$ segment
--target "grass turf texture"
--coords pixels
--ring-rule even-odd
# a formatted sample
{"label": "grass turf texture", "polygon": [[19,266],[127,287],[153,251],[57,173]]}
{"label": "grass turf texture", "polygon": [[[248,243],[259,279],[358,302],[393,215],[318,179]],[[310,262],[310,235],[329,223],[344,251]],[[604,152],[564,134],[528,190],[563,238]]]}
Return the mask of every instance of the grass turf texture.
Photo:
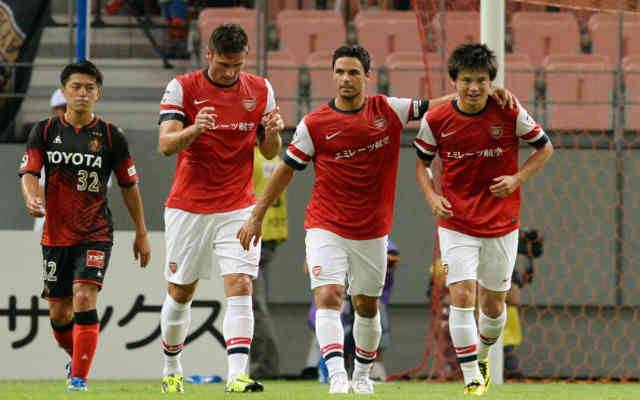
{"label": "grass turf texture", "polygon": [[[224,385],[220,383],[198,385],[185,383],[185,393],[165,394],[160,393],[160,381],[111,381],[89,380],[89,392],[77,393],[64,393],[65,383],[61,380],[50,381],[0,381],[0,399],[23,400],[49,400],[68,399],[72,396],[78,396],[84,399],[127,399],[136,400],[161,399],[167,396],[181,400],[196,399],[226,399],[239,397],[269,400],[301,400],[327,399],[329,386],[313,382],[265,381],[265,393],[224,394]],[[559,383],[509,383],[505,385],[492,385],[485,398],[511,400],[553,400],[557,399],[582,400],[596,400],[640,399],[640,384]],[[376,394],[372,396],[356,396],[362,400],[387,399],[427,399],[431,400],[469,398],[462,395],[462,383],[429,383],[419,382],[413,383],[404,382],[375,385]],[[348,395],[332,395],[330,399],[356,398],[352,393]]]}

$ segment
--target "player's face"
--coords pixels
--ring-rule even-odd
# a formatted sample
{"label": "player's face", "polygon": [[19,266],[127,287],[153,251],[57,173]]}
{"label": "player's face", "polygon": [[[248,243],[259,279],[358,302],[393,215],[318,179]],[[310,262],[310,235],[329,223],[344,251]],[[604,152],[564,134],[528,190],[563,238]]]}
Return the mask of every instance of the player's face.
{"label": "player's face", "polygon": [[245,63],[247,52],[245,51],[239,53],[219,54],[208,49],[207,50],[207,59],[209,66],[209,75],[213,82],[223,85],[231,85],[237,81],[239,74]]}
{"label": "player's face", "polygon": [[458,105],[463,111],[471,113],[479,111],[485,106],[488,98],[491,86],[491,81],[488,71],[462,70],[458,72],[457,79],[453,82],[459,97],[458,101]]}
{"label": "player's face", "polygon": [[365,81],[368,77],[365,73],[362,64],[357,58],[351,57],[343,57],[336,60],[333,69],[333,78],[336,84],[338,96],[344,99],[349,100],[356,98],[362,94],[364,89]]}
{"label": "player's face", "polygon": [[82,113],[89,112],[93,112],[94,105],[101,93],[101,89],[93,76],[80,73],[77,73],[70,75],[66,83],[61,89],[62,92],[67,102],[67,107],[76,112]]}

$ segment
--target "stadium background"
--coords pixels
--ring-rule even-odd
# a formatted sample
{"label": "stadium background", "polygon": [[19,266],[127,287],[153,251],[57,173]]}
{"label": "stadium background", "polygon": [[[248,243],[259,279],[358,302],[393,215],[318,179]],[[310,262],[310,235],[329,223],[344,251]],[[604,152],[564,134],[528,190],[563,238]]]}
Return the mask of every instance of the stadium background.
{"label": "stadium background", "polygon": [[[535,2],[507,1],[508,44],[513,51],[506,55],[505,82],[549,133],[557,149],[551,162],[523,188],[522,226],[538,228],[545,237],[545,255],[536,262],[536,278],[522,293],[523,343],[518,350],[524,375],[533,377],[590,378],[628,378],[640,376],[639,355],[640,257],[633,247],[639,245],[640,205],[640,113],[640,46],[631,38],[640,34],[640,17],[627,13],[619,36],[617,14],[562,8],[555,11]],[[269,52],[266,64],[250,57],[249,70],[267,71],[289,127],[283,136],[286,143],[299,116],[333,94],[329,73],[330,51],[354,35],[373,52],[374,69],[368,91],[380,90],[403,97],[434,96],[453,91],[441,74],[440,38],[445,37],[445,55],[459,41],[479,39],[478,1],[417,1],[418,12],[384,14],[364,6],[346,29],[342,14],[325,11],[296,16],[295,7],[312,8],[311,1],[268,1],[273,24],[280,29],[281,51]],[[252,55],[256,54],[265,35],[257,35],[266,22],[248,10],[230,17],[222,8],[204,11],[191,23],[189,42],[195,54],[190,60],[169,60],[175,68],[166,69],[132,16],[103,17],[108,27],[94,30],[90,56],[105,73],[104,95],[96,112],[125,129],[140,176],[148,227],[153,231],[163,231],[162,205],[168,192],[176,159],[156,154],[158,105],[164,87],[172,77],[202,65],[197,32],[204,37],[221,21],[240,22],[252,36]],[[405,132],[401,152],[394,228],[391,235],[402,251],[392,303],[393,343],[385,358],[389,373],[408,369],[421,363],[430,327],[439,315],[430,311],[431,299],[426,296],[433,256],[433,221],[414,179],[414,152],[410,146],[415,126]],[[297,175],[289,189],[290,239],[281,246],[268,276],[268,294],[279,335],[283,375],[296,375],[303,367],[311,332],[304,321],[310,297],[307,278],[301,271],[304,247],[302,223],[305,205],[311,192],[312,169]],[[48,97],[58,84],[59,70],[73,55],[68,26],[46,26],[34,63],[31,84],[15,123],[18,134],[23,124],[43,119],[48,113]],[[15,172],[25,145],[6,142],[0,146],[0,183],[5,190],[0,208],[0,230],[28,230],[33,221],[24,211]],[[133,229],[115,189],[110,195],[115,224],[120,230]],[[68,23],[69,1],[52,1],[51,10],[56,23]],[[33,280],[40,278],[40,265],[22,265],[19,258],[5,262],[16,268],[33,268]],[[632,2],[584,2],[545,2],[630,7]],[[163,260],[155,257],[149,273],[161,274]],[[153,35],[162,40],[164,30],[153,30]],[[0,308],[6,307],[7,297],[2,293]],[[206,299],[208,294],[199,290],[198,299]],[[443,21],[438,13],[446,2]],[[26,300],[34,293],[20,293]],[[423,372],[429,372],[432,356]],[[10,239],[1,246],[13,247]],[[530,151],[523,147],[521,159]],[[36,251],[37,234],[32,237]],[[123,242],[122,251],[130,251]]]}

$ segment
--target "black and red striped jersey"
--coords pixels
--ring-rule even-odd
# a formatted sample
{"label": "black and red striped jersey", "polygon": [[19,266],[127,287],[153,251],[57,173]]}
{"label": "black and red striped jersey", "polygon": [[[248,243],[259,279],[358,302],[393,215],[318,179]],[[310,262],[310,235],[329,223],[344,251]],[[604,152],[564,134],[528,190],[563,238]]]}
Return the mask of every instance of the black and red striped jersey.
{"label": "black and red striped jersey", "polygon": [[26,151],[23,156],[19,171],[20,176],[28,172],[39,177],[43,166],[45,173],[45,223],[41,244],[48,246],[68,246],[92,242],[113,242],[113,223],[107,200],[107,183],[112,170],[115,174],[120,186],[134,185],[139,179],[130,155],[127,142],[121,129],[96,117],[87,125],[81,128],[75,128],[65,121],[63,117],[53,117],[35,124],[28,138]]}

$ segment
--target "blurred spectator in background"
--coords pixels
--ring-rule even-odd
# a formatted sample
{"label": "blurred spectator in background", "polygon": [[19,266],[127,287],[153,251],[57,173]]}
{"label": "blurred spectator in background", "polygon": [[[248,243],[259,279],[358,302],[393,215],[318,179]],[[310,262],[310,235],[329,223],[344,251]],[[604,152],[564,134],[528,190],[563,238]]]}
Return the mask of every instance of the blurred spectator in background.
{"label": "blurred spectator in background", "polygon": [[165,24],[169,26],[168,32],[167,49],[167,56],[170,58],[188,58],[187,45],[187,37],[188,35],[187,22],[188,0],[159,0],[162,14],[165,20]]}
{"label": "blurred spectator in background", "polygon": [[[253,281],[253,308],[255,321],[252,348],[250,354],[250,375],[255,379],[260,379],[278,377],[280,373],[279,366],[279,354],[274,325],[268,309],[267,294],[268,285],[266,269],[273,259],[277,246],[288,238],[288,227],[286,201],[286,191],[283,191],[277,199],[267,211],[265,216],[262,234],[262,249],[259,263],[261,272],[258,278]],[[253,182],[256,196],[260,196],[264,188],[266,182],[271,176],[276,166],[280,163],[281,159],[277,156],[270,160],[266,159],[260,151],[258,146],[254,147],[254,165]]]}
{"label": "blurred spectator in background", "polygon": [[512,286],[506,297],[507,311],[507,320],[505,325],[503,341],[504,349],[504,377],[507,379],[514,379],[525,378],[519,364],[519,359],[515,348],[522,343],[522,334],[519,316],[520,296],[521,289],[532,282],[534,275],[534,270],[533,259],[540,257],[543,253],[543,245],[542,236],[537,229],[524,229],[519,232],[518,249],[518,254],[526,257],[526,266],[524,267],[520,264],[516,265],[512,278]]}

